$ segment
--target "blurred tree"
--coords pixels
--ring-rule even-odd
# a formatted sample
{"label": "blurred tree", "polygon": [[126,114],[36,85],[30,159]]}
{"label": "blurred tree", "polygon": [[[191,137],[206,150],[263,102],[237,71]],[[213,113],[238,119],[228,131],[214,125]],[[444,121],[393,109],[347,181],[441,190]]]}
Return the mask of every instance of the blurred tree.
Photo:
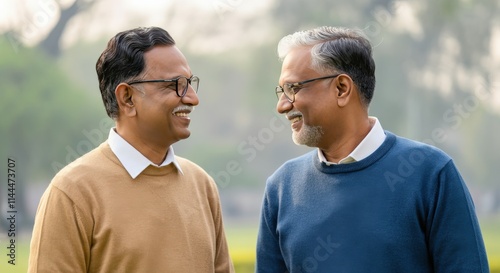
{"label": "blurred tree", "polygon": [[277,0],[272,15],[284,34],[292,33],[305,28],[314,27],[324,25],[349,26],[354,26],[362,28],[366,27],[370,27],[370,23],[374,20],[374,12],[380,9],[390,10],[394,0],[357,0],[348,2],[336,0],[337,1],[323,1],[309,2],[301,0]]}
{"label": "blurred tree", "polygon": [[[491,142],[485,141],[494,129],[496,134],[500,133],[497,125],[500,112],[493,109],[494,77],[498,77],[497,65],[491,58],[497,49],[492,46],[492,37],[498,25],[496,17],[500,10],[500,2],[487,0],[473,1],[457,1],[448,0],[444,1],[407,1],[417,18],[415,31],[409,31],[399,34],[402,43],[393,50],[403,47],[410,52],[402,63],[406,76],[408,95],[407,105],[408,113],[409,135],[420,140],[427,139],[454,156],[465,177],[473,186],[490,187],[498,187],[494,162],[500,161],[500,147],[491,145]],[[444,132],[444,137],[438,138],[433,134],[438,131]]]}
{"label": "blurred tree", "polygon": [[91,9],[91,8],[98,0],[75,0],[71,3],[67,4],[57,0],[53,2],[43,1],[39,1],[36,6],[31,1],[22,1],[18,2],[14,5],[17,16],[13,17],[4,31],[4,33],[11,44],[15,51],[26,42],[33,38],[39,32],[45,31],[52,18],[56,18],[54,25],[49,31],[47,35],[38,43],[39,48],[49,56],[55,58],[59,57],[61,53],[61,40],[69,22],[78,15]]}
{"label": "blurred tree", "polygon": [[[281,65],[276,55],[276,43],[282,36],[299,30],[322,25],[332,25],[362,28],[374,45],[374,55],[377,65],[377,88],[370,112],[381,119],[384,128],[414,139],[432,142],[453,156],[468,181],[476,187],[498,187],[496,162],[500,161],[500,146],[491,144],[499,133],[498,112],[491,104],[499,65],[491,57],[494,29],[498,25],[499,2],[490,0],[434,1],[355,0],[348,2],[338,0],[309,2],[302,0],[275,0],[272,11],[233,21],[245,7],[243,1],[219,1],[215,3],[232,3],[224,9],[213,10],[207,14],[202,8],[175,1],[169,4],[163,24],[168,29],[175,25],[179,34],[173,33],[187,57],[194,73],[201,77],[200,105],[192,115],[192,135],[188,140],[175,144],[176,152],[195,161],[220,180],[226,179],[229,163],[235,163],[237,174],[230,176],[230,186],[262,187],[267,176],[286,160],[302,153],[309,148],[292,145],[288,123],[276,123],[274,87],[278,80]],[[0,50],[2,101],[5,113],[0,118],[2,138],[6,144],[1,147],[3,152],[19,157],[28,180],[36,177],[45,181],[56,172],[52,164],[61,167],[87,146],[78,145],[88,140],[82,130],[95,130],[105,115],[95,79],[94,63],[109,37],[95,44],[79,43],[64,51],[60,49],[60,40],[71,19],[94,6],[95,0],[77,9],[77,0],[65,7],[67,15],[61,17],[56,25],[39,45],[46,57],[35,50],[22,50],[16,55],[9,54],[5,42]],[[473,94],[481,84],[486,91],[486,100]],[[442,141],[433,135],[437,129],[447,134]],[[477,107],[465,108],[472,99],[476,98]],[[245,35],[228,37],[226,33],[236,33]],[[49,59],[59,55],[57,63]],[[20,29],[10,28],[12,34]],[[461,106],[467,113],[458,112]],[[89,89],[89,93],[78,92]]]}
{"label": "blurred tree", "polygon": [[[492,46],[492,36],[498,26],[497,16],[500,6],[500,2],[488,0],[470,1],[455,1],[451,0],[435,1],[396,1],[390,0],[370,1],[360,0],[348,2],[336,1],[308,3],[300,0],[278,0],[273,11],[275,21],[286,34],[307,28],[323,25],[355,27],[363,29],[374,46],[374,55],[377,65],[377,85],[375,97],[371,107],[371,113],[380,118],[385,128],[413,139],[430,142],[454,156],[466,177],[476,186],[498,186],[494,179],[493,162],[499,162],[500,147],[492,147],[490,143],[478,140],[490,135],[489,130],[496,127],[487,122],[497,120],[500,112],[493,110],[494,77],[498,75],[498,64],[494,64],[489,57],[494,54]],[[481,85],[486,91],[482,98],[477,97],[476,91]],[[436,132],[443,132],[446,137],[436,138]],[[484,118],[479,121],[476,116]]]}
{"label": "blurred tree", "polygon": [[60,16],[56,24],[45,38],[40,42],[39,47],[49,55],[53,57],[59,57],[61,53],[61,39],[67,26],[71,19],[80,13],[84,12],[90,9],[97,1],[95,0],[76,0],[67,7],[64,7],[59,4],[60,8]]}
{"label": "blurred tree", "polygon": [[[16,180],[16,193],[19,215],[25,217],[31,216],[24,213],[24,207],[27,202],[38,202],[38,200],[26,200],[27,195],[25,189],[27,184],[40,182],[47,183],[60,168],[90,150],[94,145],[93,141],[96,137],[95,130],[103,131],[99,128],[106,120],[104,111],[99,102],[92,99],[77,86],[73,85],[68,79],[66,75],[51,58],[47,57],[36,49],[22,49],[16,54],[11,54],[6,43],[0,43],[0,88],[1,92],[0,107],[0,133],[2,142],[0,148],[0,154],[5,158],[10,157],[15,159],[17,163]],[[6,184],[1,182],[0,204],[4,204]],[[0,176],[7,177],[5,168],[0,168]]]}

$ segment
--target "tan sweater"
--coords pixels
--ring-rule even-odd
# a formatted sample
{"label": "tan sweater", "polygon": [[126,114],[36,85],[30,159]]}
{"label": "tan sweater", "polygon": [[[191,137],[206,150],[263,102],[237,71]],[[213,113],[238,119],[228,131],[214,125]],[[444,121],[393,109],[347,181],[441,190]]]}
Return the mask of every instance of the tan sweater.
{"label": "tan sweater", "polygon": [[182,175],[172,164],[162,167],[149,166],[134,181],[105,142],[95,149],[64,168],[56,175],[41,199],[36,217],[31,244],[28,272],[66,273],[71,272],[109,273],[114,272],[124,273],[187,272],[199,273],[210,272],[235,272],[229,256],[223,225],[218,193],[215,183],[206,172],[193,163],[180,157],[176,157],[185,175]]}

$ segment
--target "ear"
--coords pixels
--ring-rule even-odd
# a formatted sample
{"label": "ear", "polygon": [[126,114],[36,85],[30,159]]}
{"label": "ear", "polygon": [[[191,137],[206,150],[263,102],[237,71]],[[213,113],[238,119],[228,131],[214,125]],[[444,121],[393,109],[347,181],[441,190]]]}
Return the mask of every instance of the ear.
{"label": "ear", "polygon": [[116,87],[115,92],[115,94],[117,102],[119,107],[120,115],[129,116],[135,116],[136,114],[136,108],[134,104],[133,95],[134,95],[134,91],[131,86],[125,83],[121,83]]}
{"label": "ear", "polygon": [[355,91],[355,86],[353,81],[349,76],[345,74],[341,74],[335,79],[337,96],[337,103],[339,107],[344,107],[349,104],[349,103],[353,98]]}

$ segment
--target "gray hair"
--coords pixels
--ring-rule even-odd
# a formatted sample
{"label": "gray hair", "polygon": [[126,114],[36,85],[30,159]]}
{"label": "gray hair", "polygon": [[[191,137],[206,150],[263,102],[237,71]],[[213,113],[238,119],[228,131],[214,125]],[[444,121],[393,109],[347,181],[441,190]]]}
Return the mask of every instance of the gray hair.
{"label": "gray hair", "polygon": [[299,31],[284,37],[279,41],[278,48],[278,55],[281,62],[291,50],[298,47],[307,46],[312,46],[311,53],[312,66],[311,68],[319,72],[344,73],[351,77],[361,94],[362,100],[367,108],[373,97],[375,86],[375,63],[372,56],[372,48],[370,43],[361,30],[336,27],[323,26],[311,30]]}

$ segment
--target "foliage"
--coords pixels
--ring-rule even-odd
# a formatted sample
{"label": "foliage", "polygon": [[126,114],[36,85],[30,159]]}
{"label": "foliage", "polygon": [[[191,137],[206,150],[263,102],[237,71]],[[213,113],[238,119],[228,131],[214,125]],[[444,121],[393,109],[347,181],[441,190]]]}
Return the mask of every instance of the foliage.
{"label": "foliage", "polygon": [[82,129],[95,128],[105,114],[97,101],[93,101],[79,86],[73,84],[66,75],[52,59],[46,57],[35,49],[24,48],[15,54],[4,42],[0,47],[0,86],[1,92],[0,108],[2,112],[0,119],[0,130],[2,137],[1,155],[17,156],[20,166],[26,170],[31,170],[26,178],[31,180],[52,177],[55,173],[50,163],[55,162],[67,163],[64,159],[68,152],[64,147],[68,146],[74,149],[82,138]]}
{"label": "foliage", "polygon": [[[192,159],[213,174],[225,172],[228,164],[236,162],[242,170],[229,181],[231,186],[256,187],[262,186],[267,176],[286,160],[309,149],[292,145],[288,125],[283,121],[275,131],[270,130],[276,115],[273,89],[278,80],[281,67],[276,55],[276,44],[280,37],[298,30],[321,25],[334,25],[363,28],[374,45],[374,55],[377,65],[377,88],[370,112],[380,119],[384,128],[407,137],[423,141],[429,140],[453,156],[466,179],[474,187],[498,187],[494,179],[499,175],[492,164],[499,160],[500,147],[488,145],[492,141],[476,141],[497,134],[498,114],[488,99],[478,101],[479,106],[462,116],[455,112],[455,105],[463,105],[481,81],[489,93],[495,92],[493,64],[485,60],[489,54],[498,3],[486,0],[476,1],[401,1],[387,0],[377,1],[357,0],[349,2],[318,2],[312,5],[300,0],[276,0],[269,14],[275,36],[256,47],[243,45],[215,54],[200,53],[189,51],[189,44],[182,48],[187,56],[193,71],[201,77],[200,105],[193,114],[191,139],[175,144],[180,154]],[[53,142],[75,147],[82,138],[82,128],[97,128],[98,118],[105,116],[98,98],[97,83],[95,79],[94,64],[107,39],[102,39],[96,44],[81,43],[64,51],[57,63],[44,57],[51,65],[51,69],[43,69],[43,62],[24,70],[35,78],[51,70],[56,71],[63,67],[67,74],[58,76],[57,89],[66,81],[68,85],[77,84],[91,90],[92,96],[83,95],[80,88],[60,88],[72,91],[61,96],[43,98],[47,109],[59,109],[61,114],[63,105],[71,110],[66,114],[57,116],[48,111],[39,111],[39,129],[54,131],[62,124],[74,124],[61,130],[65,134],[52,134]],[[44,164],[65,156],[68,152],[49,145],[38,145],[25,154],[43,154],[44,159],[32,164]],[[95,116],[79,125],[70,119],[85,111],[80,107],[84,101],[87,107],[94,109]],[[27,133],[27,128],[38,128],[29,123],[12,132],[22,138],[30,138],[34,133]],[[22,58],[28,55],[25,50],[18,54],[7,54],[5,61],[18,61],[12,58],[21,57],[18,66],[23,65]],[[439,143],[433,136],[436,129],[443,129],[447,137]],[[408,25],[403,20],[409,9],[414,21]],[[13,70],[2,75],[10,79],[17,77]],[[18,154],[26,150],[14,146],[11,150]],[[205,27],[212,31],[219,29],[216,24]],[[35,174],[44,173],[44,169],[40,166]],[[10,52],[4,43],[2,52]],[[43,76],[53,86],[55,81]],[[29,140],[15,139],[20,144]],[[79,95],[85,100],[70,98]],[[233,9],[244,9],[236,4]],[[8,129],[2,123],[2,130]]]}
{"label": "foliage", "polygon": [[[491,145],[490,136],[498,135],[498,120],[500,113],[493,99],[499,87],[495,79],[498,75],[498,65],[492,58],[496,49],[492,43],[498,23],[496,17],[500,9],[500,2],[487,0],[473,1],[422,1],[418,0],[402,1],[386,0],[376,1],[356,0],[348,3],[340,1],[320,2],[309,5],[300,0],[278,0],[273,15],[284,34],[311,27],[325,25],[355,27],[363,29],[374,46],[374,56],[377,66],[377,86],[370,112],[381,120],[383,127],[403,136],[433,144],[453,156],[466,180],[471,186],[484,189],[491,187],[498,188],[498,172],[493,164],[500,160],[500,146]],[[437,131],[445,135],[441,138],[435,137]]]}
{"label": "foliage", "polygon": [[[256,47],[243,45],[217,54],[201,54],[181,48],[186,55],[193,71],[201,77],[200,104],[192,115],[191,138],[175,144],[176,153],[193,160],[214,176],[219,183],[222,196],[227,187],[252,187],[263,189],[266,178],[284,161],[308,151],[308,147],[298,147],[292,143],[288,124],[275,114],[276,99],[273,90],[278,81],[281,66],[276,55],[276,44],[280,37],[298,30],[324,25],[356,27],[364,29],[374,46],[374,56],[377,66],[377,87],[370,113],[380,119],[384,128],[407,137],[435,144],[453,157],[472,190],[500,191],[498,180],[500,172],[496,165],[500,160],[500,146],[495,144],[500,133],[499,112],[493,99],[498,90],[498,65],[493,57],[493,37],[498,24],[499,2],[490,0],[464,1],[445,0],[441,1],[421,0],[398,1],[390,0],[318,1],[313,4],[302,0],[276,0],[270,14],[258,14],[259,18],[267,16],[276,32],[274,37]],[[53,163],[61,167],[98,143],[90,140],[85,132],[99,132],[104,139],[106,133],[100,124],[107,119],[98,92],[94,68],[95,61],[106,43],[107,38],[92,44],[81,43],[65,50],[56,62],[36,48],[19,48],[4,39],[0,44],[0,134],[1,138],[0,155],[16,157],[20,169],[20,186],[40,181],[46,184],[55,173]],[[228,229],[229,241],[237,272],[253,272],[255,231],[234,232]],[[500,246],[496,222],[483,226],[492,272],[500,272]],[[208,32],[199,28],[208,24],[220,34],[230,22],[207,24],[205,18],[199,17],[196,26],[188,24],[192,39]],[[474,196],[478,209],[483,200]],[[404,24],[407,18],[415,18],[414,23]],[[484,90],[485,97],[478,96],[477,90]],[[0,176],[4,177],[5,169],[0,169]],[[185,14],[173,9],[170,13]],[[435,137],[440,131],[445,137]],[[248,24],[245,29],[251,29],[254,25]],[[4,271],[4,264],[0,264],[0,271]],[[236,5],[233,9],[245,9]]]}

